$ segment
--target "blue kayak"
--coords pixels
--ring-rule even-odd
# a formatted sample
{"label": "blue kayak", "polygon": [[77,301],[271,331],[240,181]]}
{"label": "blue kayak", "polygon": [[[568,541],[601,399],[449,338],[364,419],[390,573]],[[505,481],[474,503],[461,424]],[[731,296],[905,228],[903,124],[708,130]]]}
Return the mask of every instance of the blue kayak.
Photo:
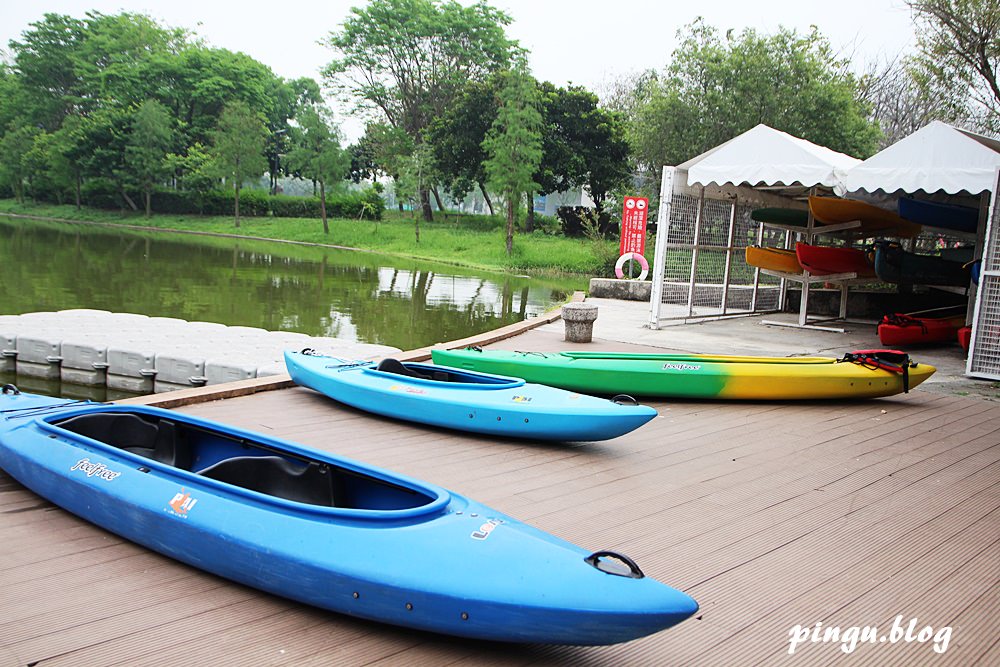
{"label": "blue kayak", "polygon": [[281,596],[345,614],[413,628],[471,638],[515,642],[592,645],[623,642],[662,630],[691,616],[699,608],[690,596],[649,578],[628,558],[611,552],[589,552],[443,488],[289,442],[163,409],[72,401],[22,393],[8,385],[0,398],[0,467],[33,492],[95,524],[160,553],[212,573]]}
{"label": "blue kayak", "polygon": [[632,431],[655,417],[656,411],[627,397],[604,399],[528,382],[521,379],[435,365],[384,360],[377,365],[371,362],[356,362],[308,353],[285,351],[286,366],[293,381],[355,408],[390,417],[441,427],[499,436],[564,441],[594,441],[610,439]]}

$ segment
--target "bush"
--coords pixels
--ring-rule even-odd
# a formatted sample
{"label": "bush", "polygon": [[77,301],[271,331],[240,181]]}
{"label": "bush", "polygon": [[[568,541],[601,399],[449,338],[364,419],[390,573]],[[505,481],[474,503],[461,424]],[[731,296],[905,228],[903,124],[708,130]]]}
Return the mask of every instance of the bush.
{"label": "bush", "polygon": [[[591,221],[596,212],[594,208],[580,206],[574,207],[558,207],[556,212],[563,235],[569,237],[583,237],[588,235],[588,227],[592,225]],[[597,233],[604,238],[617,227],[618,221],[613,219],[608,212],[604,211],[600,216],[597,226]]]}
{"label": "bush", "polygon": [[112,179],[104,178],[96,178],[85,181],[81,187],[81,199],[83,204],[90,207],[111,210],[121,209],[126,205],[121,196],[118,186]]}

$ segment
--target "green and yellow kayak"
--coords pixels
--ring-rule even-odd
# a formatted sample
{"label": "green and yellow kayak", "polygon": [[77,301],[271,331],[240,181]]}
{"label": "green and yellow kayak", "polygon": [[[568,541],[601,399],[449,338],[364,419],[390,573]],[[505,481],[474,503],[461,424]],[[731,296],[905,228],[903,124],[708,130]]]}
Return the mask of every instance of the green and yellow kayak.
{"label": "green and yellow kayak", "polygon": [[434,364],[510,376],[584,393],[703,399],[756,400],[857,399],[889,396],[907,391],[923,382],[935,372],[934,366],[913,363],[903,353],[883,350],[848,353],[841,359],[826,357],[769,357],[681,354],[594,352],[563,352],[555,353],[521,352],[468,348],[461,350],[432,350]]}

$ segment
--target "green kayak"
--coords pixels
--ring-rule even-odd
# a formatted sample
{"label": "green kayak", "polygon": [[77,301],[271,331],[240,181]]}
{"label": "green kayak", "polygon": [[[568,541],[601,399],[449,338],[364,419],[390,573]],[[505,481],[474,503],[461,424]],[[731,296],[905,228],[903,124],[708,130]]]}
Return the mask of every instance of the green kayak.
{"label": "green kayak", "polygon": [[871,398],[902,393],[924,381],[935,371],[935,367],[896,359],[903,354],[889,351],[868,351],[852,353],[841,359],[829,357],[766,357],[684,354],[594,352],[567,352],[551,353],[486,350],[474,347],[461,350],[432,350],[434,364],[521,378],[527,381],[592,394],[709,399],[754,400],[839,399]]}

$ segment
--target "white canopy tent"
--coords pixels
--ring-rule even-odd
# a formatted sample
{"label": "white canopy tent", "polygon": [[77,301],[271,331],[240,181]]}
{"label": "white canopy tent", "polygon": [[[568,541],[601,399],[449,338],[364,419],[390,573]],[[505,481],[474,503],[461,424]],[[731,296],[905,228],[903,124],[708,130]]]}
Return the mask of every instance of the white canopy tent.
{"label": "white canopy tent", "polygon": [[915,193],[977,194],[994,189],[996,169],[1000,168],[1000,141],[951,126],[940,121],[934,121],[924,127],[859,164],[849,171],[844,182],[844,190],[848,192],[865,191],[869,193],[883,192],[889,194],[896,192]]}
{"label": "white canopy tent", "polygon": [[873,156],[851,170],[843,183],[847,193],[883,193],[888,195],[921,193],[936,199],[965,199],[954,203],[969,203],[978,199],[980,219],[975,252],[983,261],[979,286],[974,299],[973,327],[967,364],[967,375],[1000,380],[1000,224],[997,201],[1000,173],[1000,140],[963,130],[939,121],[935,121]]}
{"label": "white canopy tent", "polygon": [[833,188],[841,184],[848,171],[862,162],[857,159],[761,124],[680,165],[675,169],[687,171],[687,185],[711,185],[788,186],[799,185],[807,188],[818,185]]}
{"label": "white canopy tent", "polygon": [[[674,318],[725,316],[737,311],[754,312],[777,309],[784,298],[787,282],[781,277],[776,300],[758,299],[759,271],[752,280],[751,296],[742,299],[750,305],[733,307],[732,303],[742,298],[733,294],[747,294],[747,286],[731,286],[734,260],[742,266],[745,240],[750,229],[743,229],[753,207],[766,206],[806,209],[805,195],[818,186],[829,190],[840,186],[849,169],[860,163],[857,159],[761,124],[676,167],[663,167],[654,266],[650,305],[650,326],[658,329],[664,300],[687,307]],[[721,216],[729,217],[728,234],[721,234],[718,223],[708,230],[704,220]],[[807,281],[803,286],[799,324],[804,326],[809,287]],[[699,264],[699,254],[724,255],[724,260]],[[671,251],[678,258],[690,258],[686,269],[666,256]],[[710,265],[725,267],[721,275],[705,275]],[[805,232],[811,236],[811,226]]]}

